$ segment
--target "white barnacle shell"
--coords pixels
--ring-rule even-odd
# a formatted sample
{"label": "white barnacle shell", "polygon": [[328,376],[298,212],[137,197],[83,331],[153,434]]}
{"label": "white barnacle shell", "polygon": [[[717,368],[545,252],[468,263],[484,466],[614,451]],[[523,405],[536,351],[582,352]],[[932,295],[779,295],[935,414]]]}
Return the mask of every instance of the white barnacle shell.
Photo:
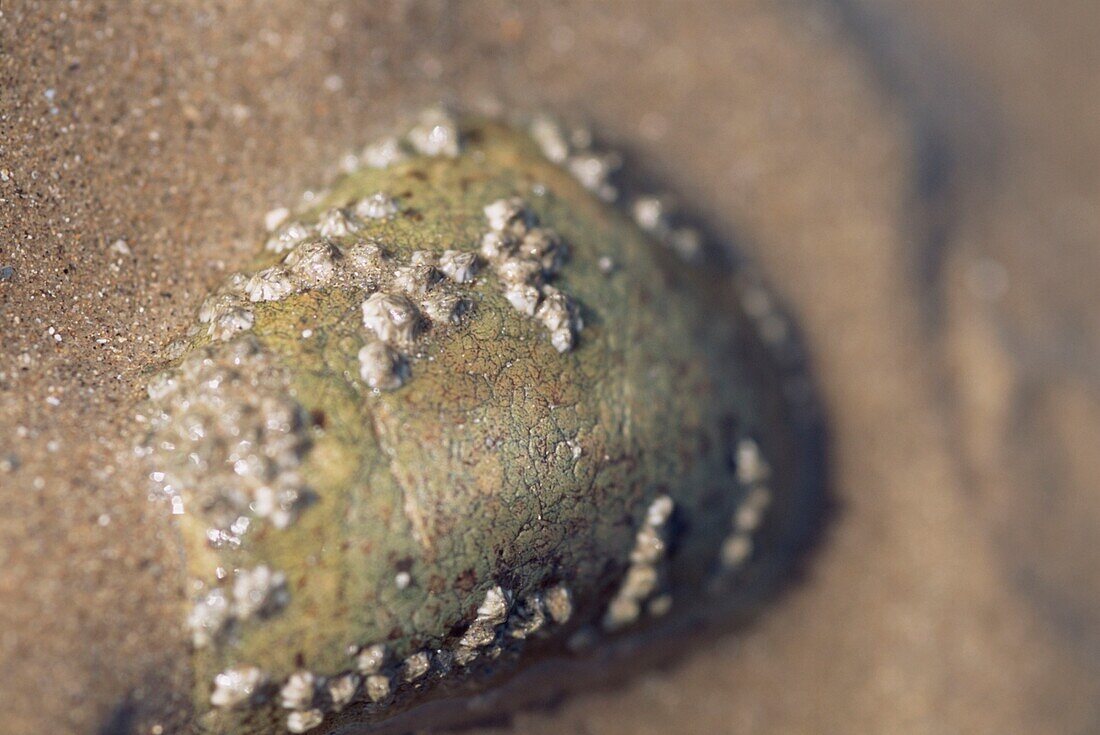
{"label": "white barnacle shell", "polygon": [[454,650],[452,654],[453,663],[459,666],[465,666],[475,659],[479,656],[479,649],[468,645],[464,643],[460,643]]}
{"label": "white barnacle shell", "polygon": [[557,274],[566,260],[567,251],[562,241],[554,231],[541,227],[531,228],[524,236],[518,249],[521,256],[537,262],[541,265],[543,271],[549,276]]}
{"label": "white barnacle shell", "polygon": [[[662,576],[658,564],[664,567],[663,561],[667,552],[667,544],[660,531],[667,523],[674,509],[674,501],[667,495],[660,495],[647,506],[645,519],[635,538],[635,544],[630,556],[631,563],[616,594],[607,607],[602,622],[604,628],[609,631],[615,631],[633,623],[640,617],[643,603],[659,590]],[[666,602],[662,601],[646,608],[659,615],[662,608],[667,609]]]}
{"label": "white barnacle shell", "polygon": [[656,589],[658,581],[657,570],[653,566],[646,564],[637,564],[630,567],[622,584],[621,593],[637,599],[642,599],[648,596]]}
{"label": "white barnacle shell", "polygon": [[497,232],[519,235],[524,234],[531,223],[532,217],[524,201],[518,197],[497,200],[484,207],[483,211],[491,229]]}
{"label": "white barnacle shell", "polygon": [[638,600],[627,595],[616,595],[609,604],[602,621],[603,627],[609,631],[616,631],[637,621],[641,613],[641,606]]}
{"label": "white barnacle shell", "polygon": [[494,640],[496,635],[495,624],[485,619],[478,618],[472,622],[464,633],[459,642],[459,648],[470,650],[484,647],[490,644]]}
{"label": "white barnacle shell", "polygon": [[290,213],[289,209],[285,207],[278,207],[268,211],[264,216],[264,227],[269,232],[273,232],[286,220]]}
{"label": "white barnacle shell", "polygon": [[273,266],[259,271],[250,278],[246,286],[246,292],[251,302],[279,300],[293,292],[293,286],[289,277],[283,268],[277,266]]}
{"label": "white barnacle shell", "polygon": [[262,485],[256,489],[249,507],[256,517],[267,519],[277,529],[285,529],[293,522],[302,503],[304,491],[307,489],[301,477],[295,472],[282,470],[274,485],[268,484]]}
{"label": "white barnacle shell", "polygon": [[656,527],[663,526],[669,518],[674,508],[674,504],[671,498],[667,495],[660,495],[652,501],[650,505],[647,509],[646,518],[646,524]]}
{"label": "white barnacle shell", "polygon": [[550,332],[550,342],[558,352],[568,352],[576,342],[576,333],[582,329],[583,325],[571,298],[552,286],[547,286],[542,288],[542,300],[535,312],[535,316]]}
{"label": "white barnacle shell", "polygon": [[366,645],[356,653],[356,666],[360,673],[367,675],[380,672],[388,657],[389,653],[388,649],[385,644],[379,644]]}
{"label": "white barnacle shell", "polygon": [[538,262],[513,256],[504,260],[498,264],[496,271],[501,280],[508,284],[536,284],[541,280],[542,268]]}
{"label": "white barnacle shell", "polygon": [[434,266],[438,265],[438,258],[434,252],[426,250],[417,250],[410,253],[409,261],[411,265],[422,266]]}
{"label": "white barnacle shell", "polygon": [[273,612],[285,607],[289,600],[286,576],[281,572],[273,571],[266,565],[262,564],[252,569],[238,569],[233,586],[234,611],[239,618],[244,619]]}
{"label": "white barnacle shell", "polygon": [[437,156],[456,157],[460,151],[461,142],[457,123],[451,115],[441,108],[431,108],[422,113],[417,124],[407,133],[407,140],[418,152],[428,156]]}
{"label": "white barnacle shell", "polygon": [[669,231],[668,206],[662,198],[657,196],[647,195],[636,198],[631,207],[631,213],[635,221],[642,229],[662,237]]}
{"label": "white barnacle shell", "polygon": [[254,314],[251,310],[242,306],[235,306],[218,315],[211,321],[208,331],[210,335],[215,339],[224,341],[229,339],[241,332],[252,328],[255,319]]}
{"label": "white barnacle shell", "polygon": [[315,675],[307,670],[299,670],[290,675],[279,691],[279,697],[280,705],[286,709],[303,710],[309,708],[316,696],[317,684]]}
{"label": "white barnacle shell", "polygon": [[547,624],[547,619],[542,596],[536,593],[525,598],[519,602],[508,620],[507,632],[510,637],[522,640],[539,632]]}
{"label": "white barnacle shell", "polygon": [[737,480],[744,484],[750,484],[768,479],[771,471],[769,466],[764,458],[757,442],[751,438],[741,438],[736,447]]}
{"label": "white barnacle shell", "polygon": [[328,239],[314,239],[300,245],[285,258],[284,262],[292,278],[303,288],[311,288],[321,286],[330,280],[335,273],[337,263],[342,256],[338,248]]}
{"label": "white barnacle shell", "polygon": [[391,345],[406,344],[414,340],[420,330],[420,313],[415,304],[402,294],[378,292],[369,296],[362,304],[363,325],[384,342]]}
{"label": "white barnacle shell", "polygon": [[283,226],[268,239],[265,245],[265,249],[270,252],[281,253],[291,249],[309,237],[313,231],[311,227],[299,222],[292,222]]}
{"label": "white barnacle shell", "polygon": [[408,366],[403,356],[387,344],[379,341],[370,341],[361,348],[358,354],[361,378],[370,388],[380,390],[393,390],[402,386],[407,378]]}
{"label": "white barnacle shell", "polygon": [[666,548],[665,543],[653,525],[647,524],[640,529],[636,535],[635,545],[631,552],[631,562],[636,563],[654,563],[664,556]]}
{"label": "white barnacle shell", "polygon": [[730,535],[723,543],[721,549],[721,562],[728,569],[735,569],[745,563],[753,553],[753,541],[750,535],[743,533],[736,533]]}
{"label": "white barnacle shell", "polygon": [[555,623],[564,624],[569,621],[573,611],[572,595],[568,588],[562,585],[555,585],[543,593],[543,601],[547,612]]}
{"label": "white barnacle shell", "polygon": [[368,280],[374,280],[381,277],[383,262],[385,258],[385,251],[379,243],[368,241],[357,243],[346,250],[345,259],[348,269],[355,274]]}
{"label": "white barnacle shell", "polygon": [[239,272],[234,272],[228,276],[221,286],[220,291],[239,296],[243,296],[245,287],[249,278],[245,273]]}
{"label": "white barnacle shell", "polygon": [[534,316],[541,296],[538,287],[522,284],[509,284],[505,290],[505,296],[509,303],[521,313],[528,316]]}
{"label": "white barnacle shell", "polygon": [[333,678],[328,684],[328,693],[335,711],[339,712],[353,699],[361,683],[361,679],[359,675],[353,672]]}
{"label": "white barnacle shell", "polygon": [[226,670],[216,675],[214,679],[214,689],[210,698],[211,704],[216,707],[236,707],[249,701],[265,683],[267,679],[261,670],[254,666],[238,666]]}
{"label": "white barnacle shell", "polygon": [[320,709],[313,708],[308,710],[291,712],[288,716],[286,722],[288,731],[297,734],[304,733],[317,727],[323,722],[324,714]]}
{"label": "white barnacle shell", "polygon": [[576,343],[576,336],[573,330],[567,327],[563,327],[552,331],[550,337],[551,345],[560,353],[564,353],[572,350]]}
{"label": "white barnacle shell", "polygon": [[318,233],[324,238],[342,238],[353,234],[361,228],[361,224],[356,217],[343,208],[331,208],[322,215],[318,224]]}
{"label": "white barnacle shell", "polygon": [[488,590],[478,609],[476,618],[468,627],[459,641],[456,657],[460,664],[470,660],[475,656],[474,649],[483,648],[493,642],[496,636],[496,629],[507,620],[512,601],[512,595],[497,584]]}
{"label": "white barnacle shell", "polygon": [[220,291],[206,298],[201,305],[198,314],[199,323],[210,323],[218,317],[235,307],[243,305],[242,299],[238,294],[225,291]]}
{"label": "white barnacle shell", "polygon": [[568,296],[557,289],[552,287],[546,287],[543,291],[543,300],[538,307],[535,316],[546,328],[552,332],[562,329],[572,329],[573,323],[573,313],[575,308]]}
{"label": "white barnacle shell", "polygon": [[477,271],[478,263],[477,254],[473,252],[453,250],[444,250],[439,259],[439,267],[443,274],[452,281],[459,284],[464,284],[472,281]]}
{"label": "white barnacle shell", "polygon": [[477,611],[477,618],[488,622],[494,625],[499,625],[505,621],[511,605],[511,594],[505,591],[501,586],[497,585],[489,589]]}
{"label": "white barnacle shell", "polygon": [[549,160],[555,163],[561,164],[568,158],[570,147],[563,130],[557,122],[547,116],[538,116],[530,123],[529,132],[540,148],[544,156]]}
{"label": "white barnacle shell", "polygon": [[480,251],[482,256],[491,262],[508,256],[514,253],[518,244],[514,238],[496,231],[491,231],[484,234],[481,240]]}
{"label": "white barnacle shell", "polygon": [[378,192],[357,202],[354,209],[355,215],[364,219],[387,219],[396,215],[398,211],[397,201],[382,192]]}
{"label": "white barnacle shell", "polygon": [[407,657],[404,661],[402,667],[405,680],[409,682],[413,682],[419,679],[429,672],[431,661],[429,653],[425,651],[421,651]]}
{"label": "white barnacle shell", "polygon": [[231,611],[230,602],[223,589],[214,589],[195,602],[187,618],[187,626],[192,634],[193,645],[197,648],[202,648],[210,645],[215,641],[231,618]]}
{"label": "white barnacle shell", "polygon": [[765,485],[755,485],[750,490],[739,506],[734,516],[734,525],[736,529],[745,532],[755,531],[763,521],[765,511],[771,500],[771,493]]}
{"label": "white barnacle shell", "polygon": [[435,266],[422,263],[413,263],[395,268],[392,279],[393,286],[399,290],[411,296],[424,297],[442,277],[441,273]]}
{"label": "white barnacle shell", "polygon": [[584,153],[571,156],[567,162],[567,168],[581,185],[593,192],[605,201],[614,201],[618,195],[617,189],[609,183],[610,177],[621,166],[621,159],[614,153],[602,154]]}
{"label": "white barnacle shell", "polygon": [[366,676],[366,691],[369,698],[374,702],[380,702],[386,699],[390,694],[392,686],[390,677],[382,674],[374,674]]}
{"label": "white barnacle shell", "polygon": [[472,308],[472,301],[451,293],[440,292],[436,290],[421,301],[421,307],[426,315],[435,324],[446,324],[459,325]]}
{"label": "white barnacle shell", "polygon": [[668,614],[672,608],[673,604],[673,595],[666,593],[654,597],[647,603],[647,613],[653,617],[661,617]]}

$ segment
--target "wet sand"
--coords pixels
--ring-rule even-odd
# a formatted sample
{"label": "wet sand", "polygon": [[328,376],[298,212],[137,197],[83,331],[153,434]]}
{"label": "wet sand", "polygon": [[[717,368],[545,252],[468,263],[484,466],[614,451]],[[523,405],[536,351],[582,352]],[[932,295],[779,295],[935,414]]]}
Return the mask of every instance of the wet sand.
{"label": "wet sand", "polygon": [[1088,546],[1100,509],[1089,493],[1098,434],[1095,312],[1097,156],[1095,51],[1087,28],[1097,13],[1082,3],[1043,9],[1015,0],[998,5],[877,3],[871,16],[856,5],[737,3],[511,6],[505,3],[300,3],[11,4],[0,18],[0,325],[0,664],[6,731],[91,733],[136,722],[185,696],[184,644],[173,608],[182,588],[163,519],[126,480],[125,435],[142,370],[186,323],[205,291],[254,252],[265,212],[324,182],[339,158],[429,102],[442,99],[477,109],[512,106],[586,120],[643,175],[678,193],[714,232],[754,257],[788,302],[807,336],[829,415],[836,514],[804,579],[752,627],[617,689],[577,697],[550,711],[523,714],[500,733],[1092,732],[1100,725],[1096,556]]}

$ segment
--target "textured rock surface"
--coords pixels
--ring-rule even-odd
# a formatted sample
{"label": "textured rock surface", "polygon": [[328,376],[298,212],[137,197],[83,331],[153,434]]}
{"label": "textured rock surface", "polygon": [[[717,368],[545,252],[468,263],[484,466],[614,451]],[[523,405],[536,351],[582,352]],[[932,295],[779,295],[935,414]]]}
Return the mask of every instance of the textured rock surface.
{"label": "textured rock surface", "polygon": [[[759,284],[695,255],[693,263],[586,190],[606,186],[549,162],[531,138],[484,122],[461,130],[462,144],[416,153],[381,169],[365,166],[342,178],[273,234],[254,269],[231,276],[203,305],[177,360],[153,377],[140,419],[149,426],[137,450],[148,466],[151,496],[177,518],[188,560],[188,622],[195,651],[195,712],[202,729],[237,732],[305,731],[339,722],[380,722],[425,700],[486,689],[518,666],[550,655],[583,657],[613,635],[628,635],[656,619],[699,618],[756,604],[819,508],[813,405],[790,328]],[[432,120],[436,136],[455,141],[458,129]],[[530,308],[510,296],[517,284],[532,291]]]}

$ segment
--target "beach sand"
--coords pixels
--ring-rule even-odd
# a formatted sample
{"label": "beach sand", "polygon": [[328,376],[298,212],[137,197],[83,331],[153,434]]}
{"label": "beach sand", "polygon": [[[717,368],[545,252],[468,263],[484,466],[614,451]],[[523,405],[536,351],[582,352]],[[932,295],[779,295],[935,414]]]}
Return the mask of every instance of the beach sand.
{"label": "beach sand", "polygon": [[790,306],[805,334],[827,411],[835,511],[804,576],[753,625],[665,667],[484,731],[498,733],[1074,733],[1100,730],[1100,568],[1089,542],[1100,525],[1100,503],[1089,486],[1098,473],[1100,328],[1095,301],[1099,130],[1095,8],[1085,3],[879,3],[663,2],[594,4],[274,2],[24,2],[0,4],[0,607],[0,721],[10,734],[125,732],[128,722],[178,727],[168,714],[188,699],[186,643],[179,628],[180,562],[168,541],[168,521],[131,481],[126,441],[143,372],[187,323],[206,291],[257,250],[265,213],[326,182],[342,156],[439,99],[476,110],[544,110],[589,123],[605,142],[625,152],[629,170],[675,192],[712,231],[754,259]]}

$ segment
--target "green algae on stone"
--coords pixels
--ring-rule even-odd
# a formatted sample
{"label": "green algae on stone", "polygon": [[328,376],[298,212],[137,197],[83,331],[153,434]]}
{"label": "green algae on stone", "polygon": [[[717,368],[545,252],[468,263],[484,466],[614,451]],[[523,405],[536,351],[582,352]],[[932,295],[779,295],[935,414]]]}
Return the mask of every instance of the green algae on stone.
{"label": "green algae on stone", "polygon": [[388,141],[367,151],[365,166],[344,176],[271,237],[249,272],[232,276],[204,305],[178,359],[151,382],[143,444],[154,492],[178,518],[191,595],[181,615],[194,643],[196,729],[209,733],[325,732],[349,723],[379,725],[423,703],[485,690],[541,658],[573,656],[670,619],[731,606],[786,541],[806,481],[792,373],[780,365],[787,335],[759,337],[756,326],[778,318],[757,284],[736,288],[729,272],[684,262],[691,245],[660,245],[651,201],[637,224],[601,199],[617,195],[591,166],[554,163],[545,121],[529,137],[496,123],[472,122],[460,130],[443,117],[422,123],[404,142]]}

